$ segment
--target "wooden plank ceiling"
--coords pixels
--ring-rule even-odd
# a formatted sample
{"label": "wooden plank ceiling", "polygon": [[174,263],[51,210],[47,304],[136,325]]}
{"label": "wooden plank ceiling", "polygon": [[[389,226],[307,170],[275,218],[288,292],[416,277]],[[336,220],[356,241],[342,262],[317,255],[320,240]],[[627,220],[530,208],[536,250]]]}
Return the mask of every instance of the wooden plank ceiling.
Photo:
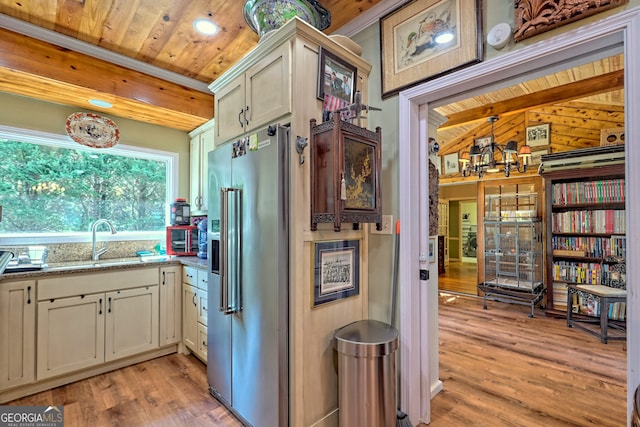
{"label": "wooden plank ceiling", "polygon": [[[25,23],[101,49],[185,78],[198,84],[194,86],[173,82],[106,61],[21,34],[0,28],[0,91],[22,95],[141,121],[189,131],[213,117],[213,95],[205,88],[258,43],[258,37],[248,27],[241,13],[244,2],[237,0],[0,0],[0,13],[16,22]],[[496,123],[496,131],[510,125],[506,117],[526,113],[526,123],[552,121],[562,112],[577,111],[583,118],[563,119],[576,135],[594,134],[581,129],[584,116],[610,114],[624,104],[620,83],[623,64],[622,57],[618,56],[437,108],[437,112],[448,119],[438,133],[442,154],[458,151],[476,138],[489,135],[487,117],[496,113],[502,119]],[[321,4],[332,13],[332,25],[323,32],[330,34],[382,0],[321,0]],[[212,20],[221,28],[218,34],[208,37],[195,33],[193,20],[204,17]],[[102,99],[115,105],[110,110],[87,104],[90,98]],[[582,136],[569,141],[574,147],[591,143]],[[515,132],[524,134],[525,120],[521,119],[521,125]],[[604,104],[603,112],[586,107]],[[616,119],[603,121],[609,126],[620,122]],[[584,81],[576,86],[563,86],[577,81]],[[590,93],[583,92],[585,87],[590,88]],[[610,89],[602,93],[602,87]]]}
{"label": "wooden plank ceiling", "polygon": [[[258,37],[246,24],[242,12],[244,1],[234,0],[0,0],[0,13],[10,17],[188,78],[206,85],[212,82],[258,43]],[[17,94],[92,110],[103,111],[108,114],[190,131],[214,116],[212,94],[137,72],[76,52],[0,28],[0,91]],[[324,33],[331,33],[382,0],[322,0],[321,4],[332,13],[332,24]],[[196,18],[210,18],[220,29],[217,35],[207,37],[196,32],[192,24]],[[88,104],[90,98],[99,98],[112,103],[114,107],[107,110]]]}
{"label": "wooden plank ceiling", "polygon": [[[589,147],[600,146],[601,130],[624,127],[624,56],[620,54],[522,83],[438,107],[433,109],[446,119],[436,132],[440,147],[440,156],[468,151],[475,139],[491,136],[491,125],[486,119],[494,114],[500,118],[494,125],[494,136],[497,143],[503,144],[510,140],[515,140],[519,146],[525,143],[525,127],[546,123],[550,124],[550,142],[548,146],[534,147],[533,150],[546,150],[550,153]],[[443,176],[441,182],[457,182],[461,176]]]}

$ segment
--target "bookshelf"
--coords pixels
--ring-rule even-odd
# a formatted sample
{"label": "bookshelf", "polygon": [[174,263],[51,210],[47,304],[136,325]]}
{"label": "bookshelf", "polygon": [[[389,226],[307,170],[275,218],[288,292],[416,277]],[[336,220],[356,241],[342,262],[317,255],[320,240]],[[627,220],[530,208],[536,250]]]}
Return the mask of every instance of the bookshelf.
{"label": "bookshelf", "polygon": [[[624,288],[624,265],[626,256],[625,185],[624,164],[611,164],[587,168],[544,171],[542,175],[545,183],[546,203],[546,270],[545,285],[547,296],[547,313],[552,315],[567,316],[567,293],[572,292],[574,300],[574,312],[579,315],[599,317],[599,299],[590,294],[575,291],[575,285],[603,285]],[[624,303],[617,302],[610,307],[609,320],[625,321]]]}

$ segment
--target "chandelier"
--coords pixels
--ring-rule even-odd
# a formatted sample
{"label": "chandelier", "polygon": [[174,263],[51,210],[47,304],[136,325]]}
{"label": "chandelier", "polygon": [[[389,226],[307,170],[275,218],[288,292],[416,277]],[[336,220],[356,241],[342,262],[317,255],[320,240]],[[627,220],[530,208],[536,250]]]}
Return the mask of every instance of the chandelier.
{"label": "chandelier", "polygon": [[463,177],[471,176],[473,173],[480,178],[486,173],[492,173],[499,172],[502,167],[505,177],[509,177],[512,170],[522,173],[526,172],[528,164],[531,158],[531,147],[523,144],[518,151],[517,142],[512,140],[507,142],[505,145],[497,144],[494,137],[494,123],[499,119],[498,116],[492,116],[486,120],[491,123],[491,135],[487,144],[482,146],[478,145],[475,140],[469,151],[465,151],[460,154],[459,159]]}

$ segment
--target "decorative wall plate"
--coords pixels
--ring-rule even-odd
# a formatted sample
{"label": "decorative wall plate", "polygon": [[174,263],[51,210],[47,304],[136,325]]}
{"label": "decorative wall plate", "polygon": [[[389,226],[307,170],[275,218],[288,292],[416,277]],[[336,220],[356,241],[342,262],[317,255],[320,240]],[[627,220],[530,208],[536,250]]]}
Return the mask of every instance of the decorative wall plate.
{"label": "decorative wall plate", "polygon": [[120,136],[120,132],[115,122],[106,117],[91,113],[79,113],[72,114],[67,118],[66,125],[66,131],[71,138],[79,144],[94,148],[109,148],[114,146],[119,142]]}

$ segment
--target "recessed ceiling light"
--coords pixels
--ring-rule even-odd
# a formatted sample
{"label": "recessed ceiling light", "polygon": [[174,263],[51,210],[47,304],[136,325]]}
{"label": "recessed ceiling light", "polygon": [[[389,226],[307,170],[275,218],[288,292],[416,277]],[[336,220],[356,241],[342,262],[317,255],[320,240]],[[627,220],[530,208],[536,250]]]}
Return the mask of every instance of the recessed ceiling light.
{"label": "recessed ceiling light", "polygon": [[193,24],[197,31],[205,35],[212,35],[217,33],[218,29],[217,25],[211,21],[203,18],[195,20]]}
{"label": "recessed ceiling light", "polygon": [[92,105],[104,108],[112,108],[113,106],[112,104],[106,101],[99,99],[90,99],[89,102]]}

